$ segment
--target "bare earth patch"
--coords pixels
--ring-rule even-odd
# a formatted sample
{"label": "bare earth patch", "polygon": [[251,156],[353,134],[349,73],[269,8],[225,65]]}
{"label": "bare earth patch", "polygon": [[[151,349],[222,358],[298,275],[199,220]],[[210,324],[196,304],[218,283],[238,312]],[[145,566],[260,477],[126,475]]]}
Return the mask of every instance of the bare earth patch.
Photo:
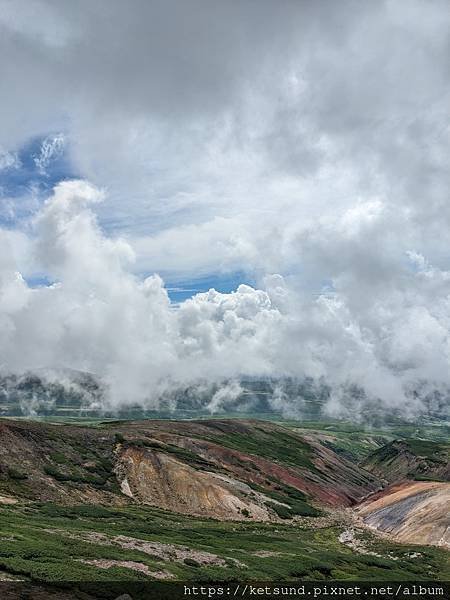
{"label": "bare earth patch", "polygon": [[246,565],[236,559],[224,559],[214,554],[205,551],[197,550],[184,546],[152,541],[147,541],[136,538],[121,535],[110,537],[104,534],[96,532],[71,533],[61,530],[47,530],[47,531],[65,535],[74,539],[81,539],[88,542],[101,544],[118,546],[124,549],[136,550],[161,560],[166,561],[183,563],[185,559],[192,559],[203,565],[227,566],[227,562],[232,561],[236,566],[245,567]]}
{"label": "bare earth patch", "polygon": [[163,570],[155,571],[151,571],[147,565],[133,561],[126,561],[102,559],[96,559],[84,560],[84,559],[79,562],[81,562],[95,566],[102,569],[107,569],[115,567],[122,567],[139,572],[157,579],[169,579],[175,577],[170,573]]}
{"label": "bare earth patch", "polygon": [[7,496],[0,496],[0,504],[7,505],[17,504],[18,500],[16,498]]}
{"label": "bare earth patch", "polygon": [[351,529],[345,529],[339,536],[339,542],[340,542],[357,553],[362,554],[374,556],[381,558],[389,558],[393,560],[398,560],[398,558],[391,554],[383,555],[379,553],[373,551],[368,548],[368,542],[357,535],[362,533],[362,531],[355,530],[350,528]]}
{"label": "bare earth patch", "polygon": [[267,558],[272,557],[284,555],[280,552],[269,551],[265,550],[260,550],[252,553],[255,557],[256,556],[263,558]]}
{"label": "bare earth patch", "polygon": [[272,517],[259,494],[255,493],[247,484],[227,476],[208,471],[199,470],[173,457],[163,453],[135,447],[130,447],[120,451],[115,468],[116,475],[120,483],[122,492],[127,496],[134,498],[140,503],[156,506],[179,513],[216,518],[222,520],[245,520],[250,517],[259,521],[269,521]]}
{"label": "bare earth patch", "polygon": [[396,541],[406,543],[435,545],[450,550],[450,483],[444,482],[405,482],[399,485],[394,485],[373,497],[368,499],[357,508],[357,514],[364,521],[365,525],[382,533],[389,535]]}

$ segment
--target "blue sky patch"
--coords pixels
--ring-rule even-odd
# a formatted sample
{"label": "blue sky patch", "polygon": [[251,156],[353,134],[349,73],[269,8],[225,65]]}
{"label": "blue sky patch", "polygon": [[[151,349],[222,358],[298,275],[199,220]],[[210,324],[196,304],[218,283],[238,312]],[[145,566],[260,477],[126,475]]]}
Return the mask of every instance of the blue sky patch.
{"label": "blue sky patch", "polygon": [[[6,165],[0,172],[0,225],[10,226],[24,217],[28,216],[31,211],[30,206],[36,209],[36,203],[39,203],[60,180],[76,178],[77,174],[73,170],[68,157],[67,141],[62,133],[54,133],[43,136],[33,137],[14,155],[16,160],[10,165]],[[33,200],[30,204],[30,196]]]}
{"label": "blue sky patch", "polygon": [[229,274],[214,274],[196,279],[192,279],[185,281],[170,282],[166,282],[166,286],[171,302],[176,303],[180,303],[198,293],[205,292],[212,288],[222,293],[229,293],[235,290],[241,284],[245,284],[255,286],[255,281],[249,275],[240,271]]}

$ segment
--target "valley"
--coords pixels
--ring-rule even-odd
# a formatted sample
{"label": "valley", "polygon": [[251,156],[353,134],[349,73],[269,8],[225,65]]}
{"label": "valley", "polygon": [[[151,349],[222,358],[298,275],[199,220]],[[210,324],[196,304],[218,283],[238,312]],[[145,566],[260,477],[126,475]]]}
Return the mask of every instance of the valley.
{"label": "valley", "polygon": [[401,580],[450,579],[448,445],[445,441],[445,427],[433,429],[433,439],[417,439],[423,432],[402,427],[359,431],[357,426],[330,422],[271,422],[264,419],[215,419],[183,420],[95,421],[88,425],[7,419],[0,420],[0,577],[43,582],[63,581],[166,580],[226,581],[244,579],[346,579]]}

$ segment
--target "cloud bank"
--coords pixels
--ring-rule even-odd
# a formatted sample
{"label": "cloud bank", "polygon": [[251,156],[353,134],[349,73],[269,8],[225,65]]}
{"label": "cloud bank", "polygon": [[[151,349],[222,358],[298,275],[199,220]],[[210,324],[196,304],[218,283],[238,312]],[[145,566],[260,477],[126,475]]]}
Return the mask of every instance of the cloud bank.
{"label": "cloud bank", "polygon": [[[17,372],[50,366],[76,369],[99,374],[108,386],[107,402],[112,408],[137,403],[156,408],[162,395],[171,388],[205,382],[238,380],[241,376],[310,378],[328,383],[332,390],[326,411],[338,415],[355,410],[355,389],[361,390],[359,397],[360,410],[374,402],[386,407],[404,406],[405,415],[420,413],[427,393],[446,390],[450,385],[449,365],[450,273],[430,266],[419,254],[406,254],[396,267],[395,285],[389,285],[389,279],[375,277],[343,268],[333,280],[333,293],[311,296],[287,284],[280,274],[266,277],[264,290],[240,284],[236,291],[226,295],[213,290],[195,295],[176,308],[171,305],[162,280],[157,274],[141,280],[131,270],[136,257],[130,245],[123,239],[106,237],[98,225],[93,209],[103,198],[102,192],[84,181],[69,181],[59,184],[35,217],[29,239],[29,255],[55,282],[30,289],[21,275],[6,231],[0,231],[2,249],[0,271],[0,329],[2,369]],[[356,247],[368,241],[382,225],[384,216],[379,205],[353,210],[335,225],[334,244]],[[213,411],[225,406],[242,392],[236,382],[214,394],[208,406]],[[319,226],[308,234],[306,245],[316,244],[319,258],[323,232]],[[387,260],[374,245],[374,264]],[[274,395],[276,407],[280,406],[283,390]],[[336,255],[338,267],[346,259]]]}
{"label": "cloud bank", "polygon": [[[431,398],[440,411],[448,408],[450,267],[447,238],[450,225],[448,160],[450,141],[448,122],[450,17],[446,0],[379,1],[321,0],[314,2],[171,0],[96,1],[0,0],[0,204],[0,366],[10,371],[59,366],[99,373],[108,384],[110,405],[141,403],[154,406],[165,389],[198,381],[228,381],[226,391],[210,400],[211,409],[229,404],[238,393],[240,376],[309,378],[330,385],[328,413],[352,416],[370,406],[401,407],[405,415],[418,413]],[[32,181],[14,196],[9,181],[22,171],[23,149],[38,135],[44,142],[30,159],[41,178],[53,181],[52,166],[62,155],[80,179],[60,182],[52,193],[41,194]],[[255,287],[240,285],[231,295],[209,290],[173,307],[163,282],[189,281],[239,271],[248,274]],[[273,403],[295,412],[282,388],[275,389]]]}

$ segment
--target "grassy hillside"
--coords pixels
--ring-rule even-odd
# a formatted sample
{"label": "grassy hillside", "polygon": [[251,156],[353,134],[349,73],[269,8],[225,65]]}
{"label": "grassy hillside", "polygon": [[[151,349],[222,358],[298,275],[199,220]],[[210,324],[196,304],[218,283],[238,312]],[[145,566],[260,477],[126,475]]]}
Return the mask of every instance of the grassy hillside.
{"label": "grassy hillside", "polygon": [[408,439],[404,440],[395,440],[381,447],[367,457],[362,464],[364,468],[379,476],[391,481],[397,481],[403,479],[409,479],[429,481],[450,481],[450,443],[437,442],[431,440]]}
{"label": "grassy hillside", "polygon": [[[171,483],[180,495],[180,503],[171,503],[176,496],[167,490],[167,495],[158,499],[156,506],[186,512],[182,505],[184,493],[186,505],[190,504],[185,479],[197,482],[198,494],[206,493],[207,486],[212,485],[218,495],[225,493],[230,502],[241,507],[241,514],[245,516],[249,501],[266,507],[273,516],[287,516],[286,511],[279,508],[279,503],[285,504],[292,514],[298,514],[302,505],[307,514],[319,513],[314,503],[348,506],[381,486],[378,479],[330,448],[319,436],[305,438],[292,430],[273,423],[254,421],[153,421],[115,422],[93,427],[5,420],[0,423],[0,494],[40,501],[52,501],[62,503],[124,504],[130,501],[118,484],[131,485],[129,496],[140,502],[154,503],[145,488],[153,485],[156,496],[170,473]],[[198,506],[199,514],[219,516],[204,503]],[[229,492],[235,495],[235,500],[231,500]],[[241,483],[255,490],[244,488]]]}
{"label": "grassy hillside", "polygon": [[[120,421],[82,425],[2,420],[0,428],[0,577],[43,581],[146,581],[150,579],[211,581],[262,579],[328,579],[417,580],[450,578],[449,553],[440,548],[396,544],[371,534],[355,517],[350,507],[380,488],[382,479],[397,463],[403,467],[407,455],[409,475],[412,462],[439,468],[448,463],[448,444],[411,438],[392,442],[392,432],[363,431],[341,424],[282,424],[265,421],[212,419],[187,421]],[[345,542],[348,529],[357,540],[354,544]]]}
{"label": "grassy hillside", "polygon": [[[338,541],[343,527],[335,524],[312,527],[308,524],[222,523],[214,520],[194,519],[146,507],[103,508],[88,506],[58,506],[46,504],[36,504],[29,506],[13,506],[0,508],[0,568],[5,572],[44,581],[77,580],[145,579],[149,576],[130,567],[130,563],[144,564],[153,573],[164,572],[167,578],[206,580],[273,579],[349,579],[400,580],[448,579],[450,575],[448,556],[444,551],[428,547],[401,546],[379,540],[368,534],[361,534],[370,544],[371,554],[357,553]],[[191,549],[191,557],[170,559],[164,556],[164,546],[169,544]],[[163,544],[158,551],[136,550],[125,546],[130,539]],[[129,566],[115,566],[105,569],[85,561],[127,561]],[[203,552],[218,557],[216,564],[202,565],[197,554]]]}

